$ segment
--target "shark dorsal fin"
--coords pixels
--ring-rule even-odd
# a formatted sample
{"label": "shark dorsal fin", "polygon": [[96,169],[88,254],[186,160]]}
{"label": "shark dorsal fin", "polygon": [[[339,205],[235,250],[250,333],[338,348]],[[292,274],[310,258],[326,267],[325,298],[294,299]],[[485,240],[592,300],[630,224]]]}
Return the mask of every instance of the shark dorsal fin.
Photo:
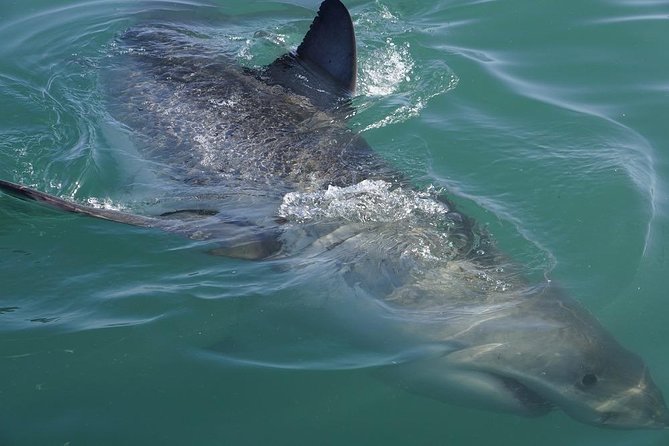
{"label": "shark dorsal fin", "polygon": [[347,92],[352,93],[355,89],[357,67],[356,58],[356,47],[354,30],[350,14],[344,5],[338,0],[325,0],[321,4],[317,15],[314,19],[309,30],[297,50],[298,58],[317,67],[330,76]]}
{"label": "shark dorsal fin", "polygon": [[357,65],[354,30],[349,12],[339,0],[324,0],[321,5],[317,15],[313,21],[309,30],[295,53],[285,54],[277,59],[263,70],[263,79],[270,84],[278,84],[308,98],[316,107],[327,110],[341,109],[355,89]]}

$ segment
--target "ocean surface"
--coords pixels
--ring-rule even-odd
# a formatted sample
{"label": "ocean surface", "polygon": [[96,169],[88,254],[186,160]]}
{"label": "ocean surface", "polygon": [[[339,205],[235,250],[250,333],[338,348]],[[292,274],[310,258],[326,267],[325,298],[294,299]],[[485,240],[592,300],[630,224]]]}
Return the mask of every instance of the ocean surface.
{"label": "ocean surface", "polygon": [[[375,375],[378,356],[348,347],[348,336],[330,328],[318,277],[304,277],[271,264],[209,255],[200,245],[178,235],[49,211],[0,195],[0,446],[78,445],[330,445],[667,446],[669,431],[611,431],[578,423],[558,410],[539,418],[525,418],[454,406],[410,393]],[[524,267],[529,278],[557,281],[627,347],[643,357],[659,387],[669,396],[669,182],[669,2],[656,0],[360,1],[347,1],[356,27],[358,46],[358,85],[351,125],[386,159],[421,187],[443,188],[460,209],[492,234],[499,248]],[[155,206],[163,187],[150,162],[140,157],[132,131],[110,112],[109,73],[118,68],[120,35],[143,22],[178,28],[235,58],[241,65],[258,68],[298,46],[318,8],[318,0],[256,1],[3,0],[0,6],[0,177],[84,204],[121,210]]]}

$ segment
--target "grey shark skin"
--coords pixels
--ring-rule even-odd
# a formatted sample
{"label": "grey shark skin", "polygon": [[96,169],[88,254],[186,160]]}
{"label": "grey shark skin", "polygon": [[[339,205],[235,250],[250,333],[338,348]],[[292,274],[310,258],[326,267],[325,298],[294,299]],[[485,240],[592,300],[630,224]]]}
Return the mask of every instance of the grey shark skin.
{"label": "grey shark skin", "polygon": [[282,56],[263,70],[244,69],[223,55],[215,54],[175,27],[156,25],[131,28],[119,40],[126,58],[115,78],[124,80],[111,91],[113,112],[143,137],[147,157],[159,161],[163,174],[205,204],[149,217],[83,206],[13,183],[0,180],[0,191],[59,210],[140,226],[158,228],[214,243],[211,253],[232,257],[281,262],[320,279],[316,264],[326,264],[337,285],[355,291],[364,310],[336,315],[342,320],[357,317],[356,334],[367,345],[402,344],[436,346],[420,357],[382,368],[385,375],[409,390],[449,402],[529,416],[542,415],[557,407],[579,421],[599,426],[622,428],[666,428],[669,424],[669,410],[642,360],[621,346],[589,313],[553,284],[530,285],[506,258],[490,246],[468,218],[455,211],[453,205],[442,197],[413,189],[405,177],[388,166],[344,121],[351,111],[348,99],[354,88],[356,67],[354,32],[349,13],[338,0],[325,0],[297,52]]}

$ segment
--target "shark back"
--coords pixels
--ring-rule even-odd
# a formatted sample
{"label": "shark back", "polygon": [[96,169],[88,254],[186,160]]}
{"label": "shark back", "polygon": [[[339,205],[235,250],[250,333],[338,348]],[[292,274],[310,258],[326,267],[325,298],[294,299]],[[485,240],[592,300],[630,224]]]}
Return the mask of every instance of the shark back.
{"label": "shark back", "polygon": [[295,53],[285,54],[263,69],[255,70],[240,67],[232,58],[209,52],[191,36],[177,29],[165,26],[138,26],[127,31],[119,40],[123,50],[122,60],[110,77],[113,113],[146,143],[139,143],[151,157],[169,166],[169,175],[189,184],[225,185],[256,184],[265,188],[268,183],[282,195],[289,190],[314,190],[329,185],[347,186],[369,178],[394,179],[398,177],[370,148],[365,141],[346,126],[345,118],[350,111],[349,97],[355,87],[356,71],[355,38],[350,16],[341,2],[329,0],[323,3],[307,34]]}

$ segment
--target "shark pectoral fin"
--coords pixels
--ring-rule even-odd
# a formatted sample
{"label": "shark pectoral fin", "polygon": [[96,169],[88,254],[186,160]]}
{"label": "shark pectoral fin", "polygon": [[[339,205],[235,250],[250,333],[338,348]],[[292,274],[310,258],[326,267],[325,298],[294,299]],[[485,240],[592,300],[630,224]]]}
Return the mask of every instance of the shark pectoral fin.
{"label": "shark pectoral fin", "polygon": [[25,201],[35,202],[43,206],[60,211],[79,214],[141,227],[153,227],[157,225],[158,220],[152,218],[135,215],[112,210],[95,208],[78,204],[38,191],[27,186],[0,180],[0,190],[6,194]]}
{"label": "shark pectoral fin", "polygon": [[219,212],[214,210],[204,209],[184,209],[180,210],[172,211],[162,213],[159,217],[164,220],[192,221],[195,221],[207,218],[218,214]]}
{"label": "shark pectoral fin", "polygon": [[278,233],[274,231],[261,232],[255,231],[249,231],[219,243],[217,247],[208,251],[209,254],[219,256],[248,260],[261,260],[277,256],[280,252],[283,246]]}

